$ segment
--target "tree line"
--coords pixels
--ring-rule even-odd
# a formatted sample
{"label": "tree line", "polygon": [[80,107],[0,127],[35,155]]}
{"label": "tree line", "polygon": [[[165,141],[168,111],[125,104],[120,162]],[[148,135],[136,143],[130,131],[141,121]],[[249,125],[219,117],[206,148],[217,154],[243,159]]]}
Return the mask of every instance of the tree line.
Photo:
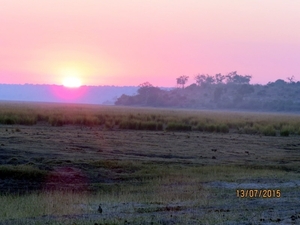
{"label": "tree line", "polygon": [[170,90],[163,90],[154,86],[148,82],[143,83],[139,85],[138,93],[133,96],[123,95],[116,100],[115,104],[118,105],[147,106],[162,107],[190,108],[207,109],[230,109],[274,111],[300,111],[300,100],[298,97],[300,93],[300,82],[296,82],[294,76],[287,78],[287,82],[281,79],[269,83],[265,85],[254,84],[250,84],[252,76],[238,74],[236,70],[225,75],[219,73],[214,75],[204,74],[199,74],[194,77],[195,82],[187,87],[186,84],[190,76],[183,75],[176,78],[177,88]]}
{"label": "tree line", "polygon": [[[207,74],[200,74],[196,75],[194,79],[195,79],[197,85],[199,86],[203,86],[213,84],[222,84],[227,83],[227,84],[231,83],[236,84],[249,84],[250,81],[252,77],[251,75],[241,75],[237,74],[237,71],[234,71],[227,74],[228,75],[223,75],[220,73],[214,75],[214,76]],[[177,83],[177,85],[181,86],[183,89],[185,85],[189,78],[189,76],[183,75],[177,78],[176,77]]]}

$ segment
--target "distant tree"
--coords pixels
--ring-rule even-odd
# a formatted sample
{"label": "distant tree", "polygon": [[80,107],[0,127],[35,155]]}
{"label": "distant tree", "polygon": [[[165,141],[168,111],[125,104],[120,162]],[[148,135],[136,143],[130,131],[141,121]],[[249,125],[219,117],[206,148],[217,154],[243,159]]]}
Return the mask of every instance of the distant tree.
{"label": "distant tree", "polygon": [[225,90],[221,87],[216,87],[216,89],[214,91],[214,100],[215,102],[219,102],[224,91]]}
{"label": "distant tree", "polygon": [[223,81],[227,78],[225,76],[220,73],[219,73],[215,75],[215,82],[218,84],[223,83]]}
{"label": "distant tree", "polygon": [[139,85],[140,88],[138,90],[138,98],[140,103],[146,105],[151,105],[156,104],[156,103],[159,99],[161,92],[164,92],[159,88],[154,86],[148,82],[145,82]]}
{"label": "distant tree", "polygon": [[134,98],[132,96],[128,96],[128,95],[123,94],[115,101],[115,105],[130,105],[134,104]]}
{"label": "distant tree", "polygon": [[153,85],[152,84],[148,82],[145,82],[137,86],[141,87],[138,89],[138,93],[141,94],[143,94],[148,93],[151,88],[153,88]]}
{"label": "distant tree", "polygon": [[254,92],[254,87],[252,85],[248,84],[243,84],[243,86],[242,84],[238,90],[238,94],[243,96],[246,95],[250,94]]}
{"label": "distant tree", "polygon": [[209,75],[207,75],[206,78],[206,82],[204,83],[209,84],[213,84],[215,82],[215,78],[213,76]]}
{"label": "distant tree", "polygon": [[287,79],[289,82],[290,83],[295,83],[295,77],[293,76],[289,77],[287,77]]}
{"label": "distant tree", "polygon": [[238,72],[234,71],[229,73],[225,76],[226,78],[226,83],[233,83],[233,78],[236,74]]}
{"label": "distant tree", "polygon": [[153,87],[153,85],[152,84],[148,82],[145,82],[139,85],[138,86],[142,88],[143,87]]}
{"label": "distant tree", "polygon": [[181,76],[176,79],[177,81],[177,85],[181,85],[181,86],[183,89],[185,84],[188,80],[189,76],[183,75]]}
{"label": "distant tree", "polygon": [[281,79],[278,79],[273,83],[277,86],[281,86],[286,84],[286,82],[285,81]]}
{"label": "distant tree", "polygon": [[202,86],[204,86],[208,84],[213,84],[215,82],[215,78],[213,76],[206,74],[207,75],[203,74],[199,74],[195,76],[195,78],[197,85]]}
{"label": "distant tree", "polygon": [[206,76],[208,75],[203,74],[199,74],[195,76],[195,80],[198,86],[202,86],[205,82],[206,80]]}
{"label": "distant tree", "polygon": [[232,71],[234,72],[230,72],[227,76],[226,74],[226,79],[227,83],[242,84],[249,84],[250,80],[251,80],[252,76],[248,75],[242,76],[244,75],[239,75],[238,76],[237,71]]}
{"label": "distant tree", "polygon": [[198,86],[194,83],[190,85],[185,88],[187,90],[194,91],[198,89]]}
{"label": "distant tree", "polygon": [[150,93],[150,89],[153,88],[153,85],[148,82],[145,82],[139,85],[140,88],[138,89],[138,93],[141,99],[142,97],[144,100],[144,104],[147,104],[148,102],[149,95]]}

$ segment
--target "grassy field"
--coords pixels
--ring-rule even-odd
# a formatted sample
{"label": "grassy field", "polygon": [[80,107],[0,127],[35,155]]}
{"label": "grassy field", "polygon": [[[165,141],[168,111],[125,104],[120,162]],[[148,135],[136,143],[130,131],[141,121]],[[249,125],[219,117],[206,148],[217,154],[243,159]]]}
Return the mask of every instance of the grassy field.
{"label": "grassy field", "polygon": [[[299,189],[300,185],[300,141],[299,132],[300,116],[258,113],[195,111],[146,108],[130,108],[109,106],[19,103],[0,103],[0,110],[0,209],[0,224],[250,224],[296,223],[300,221]],[[241,189],[280,190],[281,196],[246,198],[237,197],[236,191]],[[101,204],[102,213],[96,211]]]}
{"label": "grassy field", "polygon": [[155,130],[180,131],[196,131],[228,133],[231,129],[243,134],[259,134],[269,136],[288,136],[292,134],[300,135],[300,119],[298,115],[286,114],[287,115],[278,114],[239,112],[195,111],[168,109],[142,108],[134,108],[110,106],[80,105],[69,104],[33,103],[1,103],[0,116],[0,124],[13,125],[33,125],[39,123],[44,122],[53,126],[74,125],[95,126],[100,126],[109,129]]}

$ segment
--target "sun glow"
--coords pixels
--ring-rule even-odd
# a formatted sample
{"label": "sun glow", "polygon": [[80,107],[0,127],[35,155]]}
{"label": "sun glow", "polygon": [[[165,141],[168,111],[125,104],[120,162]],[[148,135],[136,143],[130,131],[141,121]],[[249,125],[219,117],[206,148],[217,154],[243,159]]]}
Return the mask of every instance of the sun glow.
{"label": "sun glow", "polygon": [[81,86],[81,82],[79,78],[73,77],[68,77],[63,80],[63,85],[66,87],[72,88],[76,88]]}
{"label": "sun glow", "polygon": [[79,79],[80,75],[78,71],[76,70],[69,69],[65,69],[61,71],[62,78],[63,77],[62,83],[65,87],[72,88],[77,88],[81,86],[81,80]]}

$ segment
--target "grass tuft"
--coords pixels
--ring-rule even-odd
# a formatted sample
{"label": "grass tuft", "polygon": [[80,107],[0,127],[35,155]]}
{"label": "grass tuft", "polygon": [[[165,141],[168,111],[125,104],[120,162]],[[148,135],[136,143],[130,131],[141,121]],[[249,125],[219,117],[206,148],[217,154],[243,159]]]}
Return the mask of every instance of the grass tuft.
{"label": "grass tuft", "polygon": [[261,131],[263,135],[268,136],[276,136],[276,131],[274,127],[270,125],[267,126],[262,128],[261,127]]}
{"label": "grass tuft", "polygon": [[191,126],[189,125],[184,124],[180,123],[169,123],[166,128],[167,131],[191,131]]}

